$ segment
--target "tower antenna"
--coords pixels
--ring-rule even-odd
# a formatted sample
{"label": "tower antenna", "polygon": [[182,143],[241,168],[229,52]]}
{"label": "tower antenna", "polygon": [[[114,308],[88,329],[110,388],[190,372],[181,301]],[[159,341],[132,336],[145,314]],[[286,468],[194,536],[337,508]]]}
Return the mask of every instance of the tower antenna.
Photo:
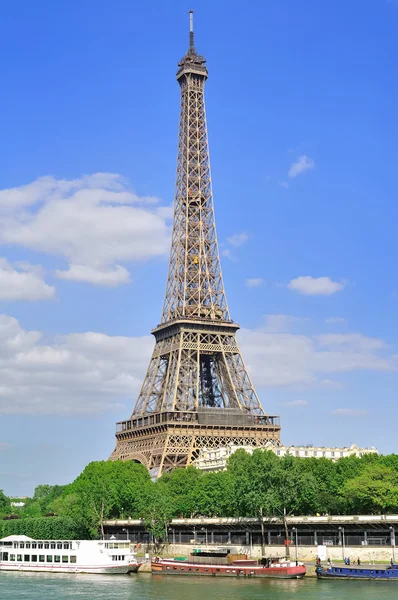
{"label": "tower antenna", "polygon": [[192,10],[189,11],[190,19],[190,28],[189,39],[190,43],[189,45],[190,49],[194,49],[194,36],[193,17],[194,11]]}

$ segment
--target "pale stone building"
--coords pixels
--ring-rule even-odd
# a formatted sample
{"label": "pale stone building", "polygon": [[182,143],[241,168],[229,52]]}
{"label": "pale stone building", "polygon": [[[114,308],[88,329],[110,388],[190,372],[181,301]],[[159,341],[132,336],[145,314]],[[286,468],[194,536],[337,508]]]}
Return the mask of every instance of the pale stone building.
{"label": "pale stone building", "polygon": [[[341,458],[351,456],[361,457],[366,454],[374,453],[378,454],[378,450],[374,447],[366,448],[360,448],[354,444],[349,447],[315,447],[310,445],[302,446],[296,446],[270,445],[267,449],[271,450],[277,455],[282,457],[288,455],[303,458],[327,458],[333,461],[336,461]],[[228,458],[238,449],[243,449],[251,454],[255,448],[247,446],[240,446],[228,445],[218,449],[202,450],[198,458],[193,463],[198,469],[212,471],[221,470],[225,469]]]}

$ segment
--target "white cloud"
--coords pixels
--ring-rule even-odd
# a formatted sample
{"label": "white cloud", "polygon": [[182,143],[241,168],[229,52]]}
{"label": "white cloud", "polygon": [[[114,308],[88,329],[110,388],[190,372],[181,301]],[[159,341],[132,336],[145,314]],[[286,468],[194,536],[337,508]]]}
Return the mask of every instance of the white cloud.
{"label": "white cloud", "polygon": [[119,264],[145,260],[167,254],[169,249],[169,228],[166,221],[170,218],[170,207],[158,205],[158,199],[151,197],[139,197],[131,191],[126,181],[119,174],[99,173],[76,180],[58,180],[52,177],[43,177],[25,186],[0,191],[0,244],[20,246],[61,257],[70,264],[67,270],[57,270],[58,277],[88,282],[99,285],[118,285],[129,280],[125,267]]}
{"label": "white cloud", "polygon": [[320,277],[316,278],[309,276],[301,276],[290,281],[287,287],[300,293],[306,295],[331,295],[343,289],[345,284],[333,281],[328,277]]}
{"label": "white cloud", "polygon": [[75,265],[71,264],[68,270],[64,271],[60,270],[56,270],[56,276],[61,279],[76,281],[76,282],[83,281],[96,285],[100,285],[109,287],[113,287],[130,282],[130,273],[126,268],[119,265],[109,268],[98,269],[93,267],[82,265]]}
{"label": "white cloud", "polygon": [[221,251],[221,255],[226,257],[227,258],[231,260],[234,260],[234,258],[230,249],[224,249],[222,250]]}
{"label": "white cloud", "polygon": [[248,234],[246,232],[242,232],[233,235],[226,239],[232,246],[238,247],[241,246],[246,243],[249,238]]}
{"label": "white cloud", "polygon": [[289,186],[288,182],[284,181],[280,181],[279,183],[280,187],[282,187],[284,189],[288,189],[289,187]]}
{"label": "white cloud", "polygon": [[336,387],[340,384],[330,379],[330,375],[348,372],[365,371],[391,372],[398,371],[398,356],[390,354],[383,341],[358,334],[341,335],[339,341],[333,336],[319,336],[267,331],[261,328],[253,330],[242,329],[238,334],[243,355],[255,385],[261,387],[306,386],[304,387],[319,386]]}
{"label": "white cloud", "polygon": [[154,343],[152,336],[131,338],[91,332],[66,335],[47,340],[40,332],[26,331],[22,328],[16,319],[5,315],[0,315],[0,414],[87,414],[120,408],[120,419],[130,414],[140,388]]}
{"label": "white cloud", "polygon": [[19,263],[12,265],[4,258],[0,258],[0,301],[5,301],[26,300],[33,301],[50,299],[55,296],[55,288],[45,283],[43,279],[43,272],[40,267],[33,266],[26,263]]}
{"label": "white cloud", "polygon": [[[36,331],[25,331],[15,318],[0,314],[0,414],[89,414],[118,409],[121,419],[129,415],[139,392],[154,344],[152,336],[134,337],[111,336],[94,332],[70,334],[51,338]],[[243,329],[238,335],[242,352],[255,385],[259,388],[289,386],[298,388],[315,386],[334,385],[333,381],[327,378],[331,374],[365,370],[384,372],[398,371],[398,357],[390,355],[383,342],[360,334],[347,336],[337,344],[337,340],[330,339],[326,336],[311,336]],[[304,406],[303,400],[296,400],[294,406]]]}
{"label": "white cloud", "polygon": [[0,442],[0,452],[9,450],[12,447],[10,443],[6,442]]}
{"label": "white cloud", "polygon": [[292,400],[294,401],[280,402],[280,405],[284,406],[293,407],[299,406],[300,407],[306,406],[308,405],[308,401],[304,400]]}
{"label": "white cloud", "polygon": [[331,317],[326,319],[326,323],[331,324],[343,324],[347,322],[348,321],[344,318],[340,317]]}
{"label": "white cloud", "polygon": [[305,171],[311,170],[315,168],[315,161],[306,155],[300,155],[295,162],[292,163],[289,169],[288,174],[288,178],[294,178],[298,175],[307,172]]}
{"label": "white cloud", "polygon": [[253,288],[260,287],[264,284],[264,280],[261,278],[248,278],[245,283],[246,287]]}
{"label": "white cloud", "polygon": [[338,416],[351,416],[355,417],[358,416],[364,416],[369,414],[369,411],[364,409],[341,408],[340,408],[331,411],[331,414]]}
{"label": "white cloud", "polygon": [[284,332],[290,330],[293,324],[300,320],[299,318],[290,315],[280,314],[268,314],[264,316],[264,325],[260,330],[272,333],[279,333]]}

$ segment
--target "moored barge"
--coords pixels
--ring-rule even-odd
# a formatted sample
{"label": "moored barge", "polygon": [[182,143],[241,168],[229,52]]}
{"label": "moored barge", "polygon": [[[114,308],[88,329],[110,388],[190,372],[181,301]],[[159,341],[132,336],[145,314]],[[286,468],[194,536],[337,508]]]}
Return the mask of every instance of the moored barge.
{"label": "moored barge", "polygon": [[386,568],[375,567],[371,568],[364,568],[360,566],[356,567],[333,567],[335,566],[325,567],[319,566],[316,568],[316,572],[318,579],[337,579],[344,580],[348,579],[371,580],[394,581],[398,581],[398,564],[392,564]]}
{"label": "moored barge", "polygon": [[306,567],[302,564],[291,560],[268,561],[261,565],[258,560],[239,560],[233,561],[229,564],[219,564],[215,561],[210,563],[203,563],[195,561],[186,561],[171,559],[165,559],[155,558],[152,562],[152,574],[179,575],[218,576],[262,578],[299,579],[306,575]]}

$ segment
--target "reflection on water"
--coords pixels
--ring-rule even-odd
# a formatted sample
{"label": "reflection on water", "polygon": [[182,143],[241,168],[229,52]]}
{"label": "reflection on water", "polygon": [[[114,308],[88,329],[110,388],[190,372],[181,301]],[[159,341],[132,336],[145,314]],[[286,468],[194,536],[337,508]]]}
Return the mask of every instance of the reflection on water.
{"label": "reflection on water", "polygon": [[0,597],[15,600],[62,600],[75,598],[79,600],[93,599],[98,600],[281,600],[289,599],[300,600],[374,600],[378,599],[389,600],[398,599],[398,582],[318,581],[314,578],[295,580],[228,579],[207,577],[153,576],[147,574],[124,576],[43,574],[39,573],[22,573],[0,572]]}

